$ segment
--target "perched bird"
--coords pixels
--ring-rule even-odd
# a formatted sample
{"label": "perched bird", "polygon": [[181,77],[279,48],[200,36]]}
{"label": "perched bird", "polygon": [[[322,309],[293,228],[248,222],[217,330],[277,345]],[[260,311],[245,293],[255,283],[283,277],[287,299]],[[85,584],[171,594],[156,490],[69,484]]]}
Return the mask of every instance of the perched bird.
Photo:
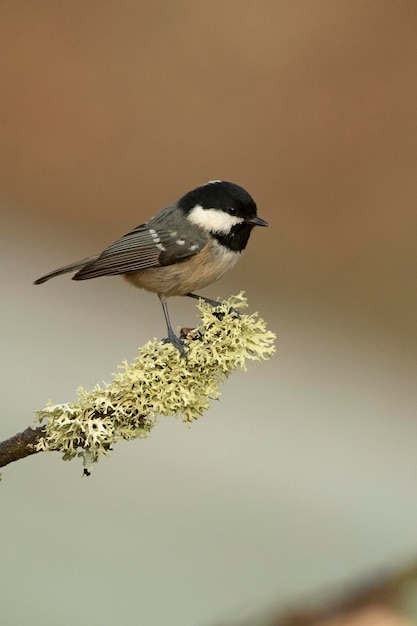
{"label": "perched bird", "polygon": [[[168,340],[184,355],[184,350],[181,339],[174,334],[168,314],[167,299],[172,296],[185,296],[200,298],[193,292],[214,282],[235,265],[245,247],[254,226],[269,226],[266,221],[257,216],[257,207],[251,196],[241,186],[228,182],[216,180],[192,190],[165,208],[147,222],[137,227],[106,248],[101,254],[80,260],[60,268],[36,280],[35,285],[65,273],[75,272],[73,280],[83,280],[108,275],[123,275],[132,284],[157,294],[161,301],[168,331]],[[201,298],[214,306],[220,303],[207,298]]]}

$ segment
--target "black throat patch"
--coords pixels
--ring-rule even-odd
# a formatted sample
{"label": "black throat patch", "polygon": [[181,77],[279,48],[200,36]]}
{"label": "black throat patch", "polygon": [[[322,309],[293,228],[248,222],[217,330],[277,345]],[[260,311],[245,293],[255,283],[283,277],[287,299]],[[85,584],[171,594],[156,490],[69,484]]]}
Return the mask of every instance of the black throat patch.
{"label": "black throat patch", "polygon": [[247,244],[253,227],[249,224],[243,223],[241,224],[236,224],[228,234],[220,233],[212,233],[212,236],[222,245],[226,247],[226,248],[235,252],[240,252],[244,250]]}

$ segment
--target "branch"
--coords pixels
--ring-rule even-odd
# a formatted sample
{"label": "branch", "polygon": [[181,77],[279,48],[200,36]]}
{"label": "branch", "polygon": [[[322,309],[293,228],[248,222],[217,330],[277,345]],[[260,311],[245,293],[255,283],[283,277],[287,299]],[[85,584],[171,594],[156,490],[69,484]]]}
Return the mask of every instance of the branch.
{"label": "branch", "polygon": [[185,359],[174,346],[155,340],[149,342],[139,350],[139,354],[132,363],[124,363],[111,382],[88,391],[79,388],[77,402],[49,405],[35,413],[37,421],[46,423],[35,430],[30,428],[0,445],[0,466],[40,451],[61,451],[64,460],[82,456],[86,475],[101,455],[108,455],[118,441],[147,437],[160,416],[177,416],[188,425],[199,417],[209,408],[211,400],[220,397],[220,386],[236,368],[246,369],[246,360],[262,361],[270,358],[275,351],[274,334],[267,330],[265,322],[255,314],[250,316],[237,313],[236,309],[246,307],[246,299],[240,294],[214,308],[200,300],[198,307],[202,317],[202,324],[196,329],[185,331],[184,347],[186,354]]}
{"label": "branch", "polygon": [[45,434],[45,426],[34,428],[29,427],[24,431],[0,443],[0,467],[3,467],[11,463],[41,451],[37,447],[38,443]]}
{"label": "branch", "polygon": [[299,608],[294,605],[291,609],[274,611],[270,609],[262,615],[253,615],[241,622],[233,621],[233,626],[247,626],[251,624],[268,624],[276,626],[366,626],[410,626],[417,623],[417,606],[416,602],[417,584],[417,563],[393,573],[376,573],[369,579],[363,579],[354,585],[348,584],[346,589],[328,589],[324,592],[298,599]]}

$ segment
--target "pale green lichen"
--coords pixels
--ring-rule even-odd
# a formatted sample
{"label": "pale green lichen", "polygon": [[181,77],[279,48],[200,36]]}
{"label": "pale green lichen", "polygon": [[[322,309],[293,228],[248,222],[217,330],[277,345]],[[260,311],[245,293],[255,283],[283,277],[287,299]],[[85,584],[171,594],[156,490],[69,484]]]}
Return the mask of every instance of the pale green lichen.
{"label": "pale green lichen", "polygon": [[38,444],[38,450],[57,450],[62,452],[65,461],[77,456],[83,456],[86,469],[103,454],[107,454],[118,440],[127,440],[147,437],[160,416],[176,416],[189,423],[198,418],[208,409],[211,400],[220,397],[219,385],[238,367],[245,370],[247,360],[268,360],[275,351],[274,341],[275,335],[266,329],[266,323],[256,315],[237,314],[236,310],[247,307],[247,301],[242,293],[226,301],[214,309],[201,300],[198,305],[202,319],[201,325],[190,332],[184,342],[187,358],[183,358],[174,346],[153,340],[143,346],[133,363],[124,362],[111,382],[102,387],[97,385],[92,391],[78,390],[78,402],[50,405],[35,413],[37,421],[45,423],[45,435]]}

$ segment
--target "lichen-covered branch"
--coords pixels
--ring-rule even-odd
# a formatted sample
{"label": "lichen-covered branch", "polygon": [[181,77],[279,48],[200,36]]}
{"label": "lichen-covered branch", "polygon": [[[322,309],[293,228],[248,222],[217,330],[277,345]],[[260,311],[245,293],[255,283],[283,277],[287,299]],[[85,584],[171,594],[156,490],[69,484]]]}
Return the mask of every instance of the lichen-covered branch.
{"label": "lichen-covered branch", "polygon": [[209,406],[211,400],[220,397],[219,385],[237,368],[246,369],[246,360],[266,360],[275,352],[274,334],[267,330],[263,320],[254,315],[239,314],[237,310],[247,306],[246,298],[242,294],[231,298],[215,309],[200,301],[198,306],[202,317],[202,324],[187,334],[185,341],[186,359],[174,346],[155,340],[149,342],[139,350],[139,356],[131,363],[125,362],[109,384],[95,387],[92,391],[78,390],[77,402],[51,405],[35,413],[37,421],[43,423],[43,431],[36,444],[36,451],[60,451],[65,461],[77,456],[83,457],[86,474],[102,454],[107,454],[119,440],[128,440],[147,437],[160,416],[178,416],[187,424],[200,417]]}

